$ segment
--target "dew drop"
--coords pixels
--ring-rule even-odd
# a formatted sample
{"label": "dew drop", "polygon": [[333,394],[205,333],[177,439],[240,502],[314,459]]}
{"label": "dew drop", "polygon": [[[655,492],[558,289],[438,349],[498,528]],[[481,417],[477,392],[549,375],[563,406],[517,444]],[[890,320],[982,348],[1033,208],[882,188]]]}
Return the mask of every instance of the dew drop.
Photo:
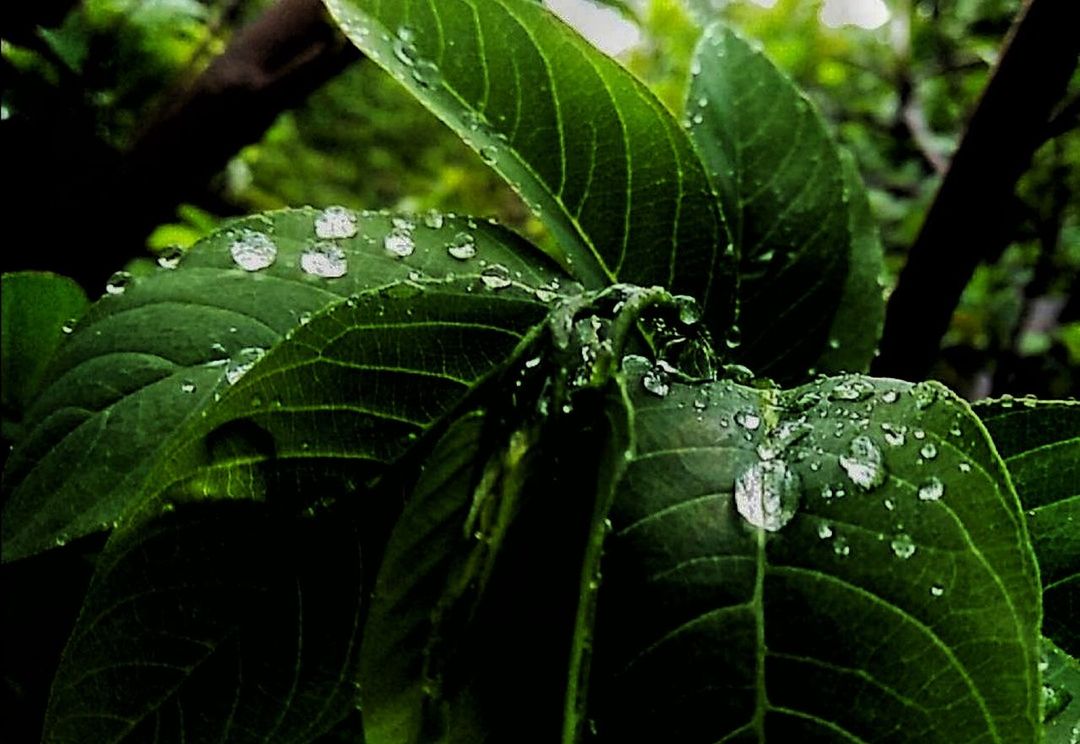
{"label": "dew drop", "polygon": [[434,62],[424,59],[417,60],[412,68],[412,77],[423,88],[430,89],[439,85],[442,79],[440,69]]}
{"label": "dew drop", "polygon": [[944,588],[940,585],[935,584],[930,587],[930,591],[931,595],[935,597],[939,597],[943,596],[944,592]]}
{"label": "dew drop", "polygon": [[927,443],[921,447],[920,452],[921,455],[924,459],[929,460],[934,459],[938,454],[936,446],[932,443]]}
{"label": "dew drop", "polygon": [[915,400],[916,408],[921,410],[929,407],[937,400],[938,392],[935,386],[928,382],[921,382],[912,387],[912,394]]}
{"label": "dew drop", "polygon": [[827,539],[833,536],[833,528],[826,522],[822,522],[818,525],[817,532],[819,539]]}
{"label": "dew drop", "polygon": [[424,215],[423,222],[425,226],[431,229],[441,229],[444,223],[444,218],[443,214],[436,210],[432,209],[427,211]]}
{"label": "dew drop", "polygon": [[505,267],[499,264],[495,264],[484,269],[481,273],[480,278],[486,288],[494,290],[500,290],[511,286],[512,282],[510,271]]}
{"label": "dew drop", "polygon": [[61,325],[61,332],[66,335],[72,334],[77,323],[77,319],[73,318],[70,318]]}
{"label": "dew drop", "polygon": [[916,545],[910,536],[905,533],[900,533],[893,538],[890,544],[895,555],[899,558],[905,560],[911,557],[916,551]]}
{"label": "dew drop", "polygon": [[873,391],[873,385],[865,380],[855,379],[850,379],[839,383],[830,390],[828,394],[829,399],[834,400],[850,401],[851,402],[862,400],[869,396]]}
{"label": "dew drop", "polygon": [[245,228],[240,234],[239,238],[233,241],[230,246],[230,252],[234,261],[240,268],[252,272],[267,268],[275,262],[278,250],[276,245],[266,234]]}
{"label": "dew drop", "polygon": [[385,251],[394,257],[403,258],[412,254],[415,249],[415,243],[409,230],[401,227],[396,227],[385,236],[383,243]]}
{"label": "dew drop", "polygon": [[741,330],[738,325],[731,325],[725,336],[724,341],[726,347],[733,350],[737,348],[741,345]]}
{"label": "dew drop", "polygon": [[839,463],[853,483],[869,491],[879,486],[884,482],[886,474],[880,450],[868,436],[861,435],[854,438],[850,445],[848,454],[839,457]]}
{"label": "dew drop", "polygon": [[184,256],[184,250],[178,246],[169,246],[160,252],[157,258],[157,263],[162,269],[171,270],[176,269],[181,262]]}
{"label": "dew drop", "polygon": [[759,428],[761,421],[760,417],[752,411],[748,410],[737,411],[734,417],[737,424],[749,431],[753,431]]}
{"label": "dew drop", "polygon": [[492,145],[488,145],[480,148],[479,153],[482,160],[489,165],[493,165],[497,162],[498,152],[498,148]]}
{"label": "dew drop", "polygon": [[190,380],[183,380],[180,385],[180,390],[184,393],[189,393],[187,394],[195,393],[197,388],[196,384]]}
{"label": "dew drop", "polygon": [[466,232],[460,232],[455,235],[453,239],[447,247],[447,250],[450,256],[458,260],[464,261],[472,258],[476,255],[477,251],[475,240],[473,236]]}
{"label": "dew drop", "polygon": [[945,488],[943,483],[938,477],[930,477],[924,484],[919,487],[918,494],[919,499],[923,501],[937,501],[943,496]]}
{"label": "dew drop", "polygon": [[645,373],[642,379],[642,386],[649,392],[658,397],[664,397],[669,393],[670,387],[666,372],[658,366],[651,366],[649,370]]}
{"label": "dew drop", "polygon": [[898,400],[898,395],[897,391],[893,390],[888,390],[883,393],[881,397],[882,401],[889,404],[894,403]]}
{"label": "dew drop", "polygon": [[338,278],[347,274],[347,260],[345,252],[338,246],[329,242],[319,242],[308,248],[300,256],[300,266],[303,271],[314,276],[326,278]]}
{"label": "dew drop", "polygon": [[886,443],[893,447],[905,445],[907,426],[898,426],[889,422],[884,422],[880,425],[883,433],[883,437]]}
{"label": "dew drop", "polygon": [[322,211],[315,220],[314,227],[316,236],[321,239],[344,239],[354,237],[358,232],[358,223],[356,215],[349,210],[341,206],[331,206]]}
{"label": "dew drop", "polygon": [[265,349],[258,347],[247,347],[239,349],[235,357],[230,360],[227,365],[225,375],[227,382],[231,385],[236,384],[266,353]]}
{"label": "dew drop", "polygon": [[133,282],[133,277],[131,273],[124,271],[117,271],[107,281],[105,289],[107,294],[114,296],[122,295]]}
{"label": "dew drop", "polygon": [[790,521],[797,510],[801,487],[799,476],[790,470],[782,460],[756,461],[737,478],[734,491],[737,510],[748,523],[767,531],[778,531]]}
{"label": "dew drop", "polygon": [[972,468],[970,464],[966,462],[961,462],[958,466],[959,471],[963,473],[970,473]]}
{"label": "dew drop", "polygon": [[839,536],[833,541],[833,549],[835,554],[839,556],[846,556],[850,554],[851,549],[849,544],[845,537]]}

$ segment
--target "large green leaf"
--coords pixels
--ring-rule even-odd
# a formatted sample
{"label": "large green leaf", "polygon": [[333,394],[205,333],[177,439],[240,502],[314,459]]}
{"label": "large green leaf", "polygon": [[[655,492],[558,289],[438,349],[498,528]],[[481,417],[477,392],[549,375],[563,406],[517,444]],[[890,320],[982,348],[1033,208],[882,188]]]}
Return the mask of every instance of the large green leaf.
{"label": "large green leaf", "polygon": [[343,30],[359,48],[401,82],[515,187],[552,232],[561,262],[590,289],[615,281],[662,286],[701,299],[713,328],[726,329],[732,317],[735,254],[705,172],[686,135],[658,100],[636,79],[531,0],[445,0],[325,0]]}
{"label": "large green leaf", "polygon": [[40,381],[48,363],[64,335],[64,329],[69,329],[76,319],[84,313],[89,304],[83,291],[75,282],[65,277],[39,272],[21,272],[2,275],[2,308],[0,338],[2,345],[2,381],[0,385],[5,423],[9,420],[18,421],[38,390]]}
{"label": "large green leaf", "polygon": [[1037,653],[1039,609],[1038,579],[1019,505],[994,446],[966,405],[936,385],[849,377],[829,379],[787,392],[731,384],[675,385],[661,398],[631,378],[635,442],[610,518],[614,531],[605,542],[589,705],[602,741],[759,741],[946,742],[1035,742],[1039,725]]}
{"label": "large green leaf", "polygon": [[[195,484],[196,492],[252,496],[253,488],[230,467],[239,458],[255,468],[254,447],[264,460],[276,451],[287,463],[320,456],[367,466],[360,475],[373,475],[489,372],[546,313],[546,301],[555,296],[559,272],[512,234],[491,225],[438,215],[418,225],[390,215],[290,210],[242,221],[200,243],[178,269],[162,271],[96,303],[56,355],[42,392],[28,416],[28,436],[9,460],[3,487],[9,492],[3,519],[3,554],[8,561],[110,526],[147,494],[203,465],[232,484]],[[270,240],[277,249],[271,266],[245,271],[235,261],[258,267]],[[323,234],[349,237],[317,239],[316,225]],[[244,374],[265,353],[254,374]]]}
{"label": "large green leaf", "polygon": [[694,55],[694,72],[686,108],[690,132],[717,187],[740,257],[739,360],[759,373],[781,380],[801,380],[812,367],[820,371],[865,371],[869,366],[882,326],[883,300],[878,281],[882,266],[882,251],[857,172],[844,164],[820,114],[802,92],[760,52],[722,25],[709,26]]}
{"label": "large green leaf", "polygon": [[355,680],[361,622],[362,557],[360,536],[352,517],[328,512],[306,518],[250,501],[188,505],[134,528],[116,531],[101,557],[85,603],[55,678],[44,728],[44,742],[279,742],[283,744],[313,741],[355,708],[357,695]]}
{"label": "large green leaf", "polygon": [[1080,403],[1073,401],[1043,401],[1002,399],[977,403],[975,410],[983,421],[1007,467],[1026,513],[1028,526],[1039,563],[1043,583],[1044,633],[1072,655],[1080,654],[1080,558]]}

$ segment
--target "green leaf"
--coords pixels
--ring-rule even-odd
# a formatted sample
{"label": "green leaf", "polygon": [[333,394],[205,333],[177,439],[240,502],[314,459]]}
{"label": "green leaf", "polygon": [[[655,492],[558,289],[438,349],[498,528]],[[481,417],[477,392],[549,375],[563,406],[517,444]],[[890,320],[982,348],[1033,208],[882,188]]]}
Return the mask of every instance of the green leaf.
{"label": "green leaf", "polygon": [[1038,578],[1019,506],[1003,465],[971,409],[938,385],[849,377],[829,379],[786,392],[742,387],[727,381],[700,385],[673,384],[664,398],[648,392],[639,377],[627,381],[633,396],[634,446],[610,516],[614,531],[604,545],[589,703],[601,741],[764,741],[953,742],[957,741],[1034,742],[1038,735]]}
{"label": "green leaf", "polygon": [[1080,405],[1074,401],[1045,401],[1002,399],[977,403],[974,409],[983,421],[1007,467],[1026,513],[1028,527],[1039,563],[1043,586],[1044,634],[1071,654],[1080,654],[1080,543]]}
{"label": "green leaf", "polygon": [[327,0],[327,5],[346,35],[370,58],[393,75],[516,188],[553,235],[562,264],[590,289],[616,281],[663,287],[701,299],[712,328],[727,328],[731,320],[735,275],[727,231],[703,167],[684,131],[656,98],[635,78],[536,3],[522,0],[429,2],[425,1]]}
{"label": "green leaf", "polygon": [[851,165],[845,166],[820,114],[802,92],[761,53],[722,25],[709,26],[695,53],[692,79],[686,108],[690,132],[718,190],[740,257],[739,361],[763,375],[790,382],[804,379],[809,369],[861,371],[867,369],[883,324],[883,299],[877,281],[883,258],[863,189]]}
{"label": "green leaf", "polygon": [[1080,662],[1071,657],[1047,639],[1043,639],[1043,649],[1045,656],[1045,668],[1043,672],[1043,728],[1045,744],[1075,744],[1080,738]]}
{"label": "green leaf", "polygon": [[[107,528],[160,488],[205,467],[218,478],[185,487],[188,494],[253,496],[260,484],[239,480],[232,466],[242,459],[249,474],[276,452],[286,465],[321,457],[360,467],[362,478],[373,477],[486,375],[548,311],[545,302],[556,296],[560,273],[507,230],[442,216],[418,226],[381,213],[333,217],[356,236],[317,242],[313,224],[327,218],[312,210],[290,210],[241,221],[198,244],[179,269],[162,271],[96,303],[58,352],[42,393],[27,417],[27,437],[8,462],[3,486],[9,493],[3,516],[3,553],[7,561]],[[249,272],[236,267],[232,253],[253,261],[268,235],[276,246],[276,258],[268,268]],[[348,271],[338,278],[314,275],[300,266],[325,274],[341,270],[344,258]],[[255,374],[243,375],[265,353]],[[311,253],[318,244],[331,253]]]}
{"label": "green leaf", "polygon": [[2,275],[2,308],[0,338],[2,345],[2,402],[5,420],[19,421],[37,392],[46,367],[64,336],[64,328],[70,329],[89,305],[84,292],[75,282],[65,277],[42,272],[21,272]]}
{"label": "green leaf", "polygon": [[84,605],[54,681],[42,740],[49,742],[311,742],[352,711],[356,703],[355,674],[359,645],[363,575],[359,533],[349,515],[325,513],[313,518],[296,518],[253,501],[189,505],[135,528],[115,532],[102,555]]}

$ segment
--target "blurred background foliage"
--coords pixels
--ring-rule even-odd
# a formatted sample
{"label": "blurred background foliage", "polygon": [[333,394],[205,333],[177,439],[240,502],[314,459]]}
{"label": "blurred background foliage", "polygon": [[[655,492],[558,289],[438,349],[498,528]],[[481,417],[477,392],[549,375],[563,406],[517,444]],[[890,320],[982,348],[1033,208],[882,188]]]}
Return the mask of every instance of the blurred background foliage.
{"label": "blurred background foliage", "polygon": [[[626,43],[609,51],[644,80],[678,116],[701,20],[723,19],[754,40],[810,94],[859,163],[886,246],[890,282],[894,281],[995,61],[1021,0],[552,0],[547,4],[603,44],[621,34]],[[175,219],[159,226],[147,240],[151,251],[191,244],[229,216],[284,206],[339,204],[357,208],[420,211],[432,208],[494,217],[541,241],[543,231],[518,199],[478,157],[373,64],[360,60],[309,96],[301,106],[281,113],[259,141],[240,149],[193,203],[178,205]],[[5,147],[15,146],[6,134],[39,122],[63,122],[65,156],[74,168],[91,169],[130,146],[168,104],[226,48],[234,34],[272,3],[251,0],[45,0],[28,22],[19,8],[4,9],[2,67],[5,82],[0,117]],[[1007,249],[982,264],[964,294],[944,343],[934,375],[970,398],[1005,394],[1062,397],[1076,394],[1080,378],[1080,313],[1074,291],[1080,271],[1080,132],[1077,128],[1078,75],[1048,137],[1017,189],[1015,232]],[[131,270],[153,271],[152,259],[135,259]]]}

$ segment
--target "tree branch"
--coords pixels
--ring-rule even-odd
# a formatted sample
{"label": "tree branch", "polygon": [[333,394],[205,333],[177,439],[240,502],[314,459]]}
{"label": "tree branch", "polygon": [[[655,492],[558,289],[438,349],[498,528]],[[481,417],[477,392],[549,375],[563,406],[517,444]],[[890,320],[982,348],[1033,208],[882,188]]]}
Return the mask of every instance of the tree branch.
{"label": "tree branch", "polygon": [[873,366],[874,374],[914,380],[925,377],[937,356],[940,343],[963,290],[981,259],[998,254],[1010,240],[1009,217],[1015,183],[1028,167],[1034,151],[1040,143],[1052,110],[1062,97],[1080,55],[1080,4],[1059,0],[1028,0],[1010,31],[1000,59],[974,113],[917,238],[888,305],[880,355]]}

